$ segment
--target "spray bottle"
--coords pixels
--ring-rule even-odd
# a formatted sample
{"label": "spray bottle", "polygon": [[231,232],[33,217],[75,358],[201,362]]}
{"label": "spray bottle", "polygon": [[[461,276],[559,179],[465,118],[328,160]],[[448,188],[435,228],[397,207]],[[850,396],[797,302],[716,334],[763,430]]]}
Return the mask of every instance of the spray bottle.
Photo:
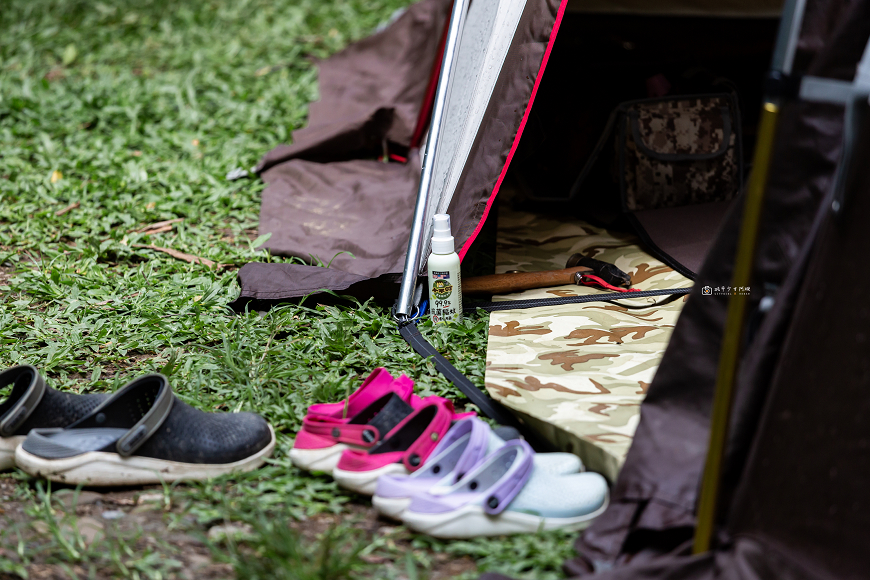
{"label": "spray bottle", "polygon": [[433,322],[445,322],[453,320],[459,321],[462,317],[462,295],[460,275],[460,261],[454,246],[454,239],[451,234],[450,217],[446,214],[436,214],[433,219],[433,234],[431,242],[432,251],[429,257],[427,266],[428,274],[430,309]]}

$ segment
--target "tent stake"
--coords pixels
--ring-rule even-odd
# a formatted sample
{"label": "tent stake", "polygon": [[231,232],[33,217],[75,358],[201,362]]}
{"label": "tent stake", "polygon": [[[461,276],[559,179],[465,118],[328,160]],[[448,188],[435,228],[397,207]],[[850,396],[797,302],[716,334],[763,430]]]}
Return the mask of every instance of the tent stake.
{"label": "tent stake", "polygon": [[791,71],[806,0],[788,0],[784,7],[771,67],[771,83],[762,109],[752,171],[748,181],[731,287],[734,291],[729,298],[725,327],[722,342],[711,417],[708,451],[697,506],[697,518],[692,553],[699,554],[709,551],[718,513],[722,467],[733,399],[734,384],[742,345],[748,291],[742,290],[750,285],[761,217],[779,111],[779,102]]}

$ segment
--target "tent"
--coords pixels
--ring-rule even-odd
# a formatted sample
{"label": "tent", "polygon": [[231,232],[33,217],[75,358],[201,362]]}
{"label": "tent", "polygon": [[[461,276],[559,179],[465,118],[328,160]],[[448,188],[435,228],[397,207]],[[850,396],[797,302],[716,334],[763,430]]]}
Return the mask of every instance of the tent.
{"label": "tent", "polygon": [[[308,127],[294,133],[294,145],[278,147],[263,158],[257,170],[268,185],[263,194],[259,234],[272,234],[265,246],[275,253],[332,264],[326,268],[296,264],[254,263],[241,268],[238,308],[289,299],[326,289],[392,304],[400,292],[399,279],[414,291],[414,273],[424,269],[429,216],[445,209],[451,216],[460,256],[468,255],[500,199],[519,183],[533,184],[531,194],[550,198],[571,189],[588,151],[601,134],[611,110],[618,102],[647,96],[646,78],[666,74],[686,92],[699,83],[681,76],[686,69],[705,67],[736,82],[743,101],[747,145],[776,28],[776,3],[638,2],[607,12],[599,5],[583,2],[476,0],[469,6],[458,47],[438,151],[430,162],[432,193],[420,211],[415,211],[415,192],[421,176],[419,154],[431,112],[444,49],[450,5],[446,0],[426,0],[414,5],[387,28],[319,64],[321,99],[311,105]],[[616,478],[637,423],[638,409],[683,302],[648,313],[656,322],[642,325],[616,360],[608,351],[572,356],[572,340],[552,347],[546,373],[522,372],[508,365],[487,369],[487,390],[558,446],[579,453],[591,468]],[[729,204],[676,208],[670,219],[683,225],[658,229],[682,235],[656,238],[659,247],[678,257],[685,275],[693,276]],[[646,289],[680,289],[692,284],[630,241],[621,253],[611,251],[621,234],[608,230],[609,238],[573,249],[621,262]],[[608,221],[606,190],[590,179],[567,211],[563,203],[527,201],[531,209],[548,204],[563,216],[591,210]],[[607,397],[583,404],[588,421],[556,420],[561,407],[576,415],[576,395],[591,391],[608,392]],[[596,331],[610,332],[616,342],[635,316],[610,310]],[[623,361],[644,370],[625,383],[599,379]],[[510,360],[512,349],[541,347],[516,344],[517,336],[503,337],[497,346],[491,332],[489,350],[501,349]],[[567,256],[556,253],[535,268],[559,268]],[[585,385],[565,384],[571,373],[582,375]],[[407,253],[410,239],[418,238],[419,255]],[[574,323],[557,311],[560,328]],[[558,389],[566,396],[565,405],[551,395]],[[601,319],[589,309],[580,316]],[[493,325],[518,323],[512,318]]]}
{"label": "tent", "polygon": [[[247,264],[240,272],[239,307],[252,300],[267,301],[288,299],[326,289],[393,302],[398,275],[403,272],[414,210],[414,195],[420,176],[419,150],[430,115],[450,7],[448,0],[425,0],[412,6],[386,29],[319,63],[320,100],[311,104],[308,127],[294,133],[292,145],[275,147],[255,169],[268,185],[263,195],[259,230],[272,235],[265,245],[273,254],[297,256],[315,263],[332,264],[328,270],[294,264]],[[612,83],[592,66],[575,70],[571,63],[596,63],[604,55],[631,70],[635,84],[622,98],[644,95],[643,75],[657,72],[644,64],[647,54],[666,39],[681,38],[653,57],[677,67],[678,55],[700,50],[718,64],[736,60],[735,70],[758,85],[746,89],[748,104],[760,97],[760,81],[772,43],[778,2],[730,2],[629,0],[604,14],[601,3],[549,0],[474,0],[469,8],[457,54],[454,81],[446,108],[439,155],[432,161],[432,193],[425,217],[442,210],[450,213],[461,258],[470,251],[514,162],[535,145],[541,128],[556,120],[543,118],[548,102],[533,110],[536,97],[555,97],[569,90],[586,100]],[[696,266],[716,227],[716,222],[702,229]],[[583,74],[598,74],[594,90],[584,83]],[[557,150],[557,142],[536,149]],[[426,248],[416,263],[425,265]],[[579,160],[564,157],[567,166]],[[597,119],[588,134],[596,133]],[[752,127],[751,114],[744,125]],[[594,113],[606,117],[607,109]]]}
{"label": "tent", "polygon": [[[626,579],[777,578],[800,579],[867,578],[870,562],[866,548],[870,468],[864,448],[867,444],[866,418],[870,406],[865,339],[870,323],[866,310],[858,306],[865,276],[861,257],[868,244],[863,231],[870,211],[866,165],[870,131],[867,114],[870,83],[870,3],[808,2],[791,79],[801,86],[783,92],[753,270],[753,288],[744,347],[739,359],[717,508],[713,513],[712,549],[692,554],[693,534],[697,543],[702,475],[708,458],[708,437],[716,371],[725,324],[726,300],[689,299],[643,407],[641,424],[614,490],[610,507],[576,542],[580,556],[565,565],[570,574],[607,580]],[[699,273],[698,285],[731,279],[739,231],[745,226],[735,212],[723,227]],[[836,276],[849,271],[848,281]],[[816,82],[828,90],[814,91]]]}
{"label": "tent", "polygon": [[[843,167],[863,168],[866,93],[856,103],[845,129],[843,100],[820,88],[813,94],[812,81],[778,83],[787,96],[780,113],[748,304],[749,324],[737,374],[736,393],[726,451],[714,551],[688,557],[696,522],[699,484],[705,463],[716,372],[726,315],[727,296],[702,296],[702,287],[730,282],[741,217],[741,198],[727,216],[696,274],[696,286],[682,313],[662,363],[648,389],[635,439],[614,487],[611,506],[577,542],[580,557],[565,566],[574,574],[599,573],[601,578],[705,578],[710,577],[863,578],[869,568],[863,540],[867,524],[866,459],[867,368],[862,345],[870,328],[860,299],[867,191],[866,176]],[[424,107],[434,88],[432,61],[437,62],[448,3],[423,0],[383,32],[321,64],[322,107],[312,107],[310,127],[296,135],[296,144],[270,152],[258,168],[268,183],[260,226],[281,212],[300,223],[298,240],[332,227],[326,217],[355,217],[332,198],[316,197],[299,218],[279,205],[297,194],[334,190],[392,200],[376,216],[390,233],[355,249],[356,261],[338,255],[333,269],[278,264],[248,265],[240,272],[243,301],[284,299],[325,288],[371,295],[386,286],[385,297],[394,297],[403,262],[419,169],[412,141],[429,119]],[[457,239],[466,254],[508,172],[531,128],[533,95],[543,96],[552,72],[543,78],[543,66],[560,55],[555,34],[574,15],[628,50],[613,24],[660,25],[679,13],[678,23],[707,26],[720,8],[729,18],[723,27],[744,45],[744,70],[770,50],[768,21],[745,17],[770,16],[776,8],[762,3],[648,2],[627,0],[602,8],[601,3],[553,3],[530,1],[511,15],[519,21],[496,75],[486,107],[470,98],[461,101],[470,110],[485,111],[479,119],[465,116],[447,161],[436,171],[441,183],[457,184],[440,190],[435,198],[459,219]],[[851,82],[870,33],[868,2],[808,1],[793,65],[798,74]],[[272,251],[305,256],[313,251],[273,232]],[[329,231],[354,233],[354,223],[375,223],[363,214]],[[850,164],[840,163],[844,143],[854,142]],[[756,35],[734,35],[735,25],[758,28]],[[487,67],[488,51],[478,51],[479,67]],[[379,156],[412,162],[384,163],[370,158]],[[285,201],[269,201],[270,193],[285,192]],[[331,240],[321,259],[338,248]],[[664,28],[652,35],[672,37]],[[752,98],[742,109],[752,114]],[[361,65],[380,61],[377,70]]]}

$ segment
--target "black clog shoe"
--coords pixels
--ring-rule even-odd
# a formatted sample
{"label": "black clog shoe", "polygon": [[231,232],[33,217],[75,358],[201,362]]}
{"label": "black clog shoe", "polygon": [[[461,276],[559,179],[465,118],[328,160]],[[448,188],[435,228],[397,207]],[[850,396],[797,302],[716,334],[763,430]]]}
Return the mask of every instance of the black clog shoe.
{"label": "black clog shoe", "polygon": [[15,456],[17,466],[29,474],[60,482],[96,486],[141,485],[173,482],[177,480],[201,480],[228,473],[250,471],[262,465],[275,449],[275,435],[273,429],[261,416],[251,413],[204,413],[182,402],[174,395],[166,377],[160,374],[151,374],[133,380],[86,416],[64,429],[34,429],[17,450]]}

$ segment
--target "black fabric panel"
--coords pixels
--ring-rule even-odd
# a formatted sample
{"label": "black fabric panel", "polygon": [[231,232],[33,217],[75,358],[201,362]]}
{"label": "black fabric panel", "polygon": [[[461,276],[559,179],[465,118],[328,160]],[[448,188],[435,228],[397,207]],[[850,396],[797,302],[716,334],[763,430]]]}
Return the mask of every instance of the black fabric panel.
{"label": "black fabric panel", "polygon": [[399,451],[405,451],[410,447],[418,440],[428,427],[437,414],[438,410],[438,406],[429,406],[421,410],[398,430],[390,434],[390,437],[381,441],[370,450],[369,454],[374,455]]}
{"label": "black fabric panel", "polygon": [[326,290],[335,292],[342,296],[350,296],[363,301],[372,298],[379,304],[390,305],[394,302],[398,292],[400,276],[391,274],[372,279],[330,268],[297,264],[275,263],[250,263],[243,266],[238,273],[238,279],[241,289],[240,295],[230,306],[237,311],[243,311],[246,307],[252,310],[265,310],[281,302],[304,297],[313,294],[318,294],[316,303],[332,303],[337,301],[334,297],[324,294]]}
{"label": "black fabric panel", "polygon": [[414,412],[413,407],[404,401],[396,393],[391,393],[386,403],[379,410],[375,411],[375,415],[367,417],[364,421],[356,421],[359,416],[350,421],[349,424],[365,424],[370,425],[376,428],[382,438],[407,417]]}

